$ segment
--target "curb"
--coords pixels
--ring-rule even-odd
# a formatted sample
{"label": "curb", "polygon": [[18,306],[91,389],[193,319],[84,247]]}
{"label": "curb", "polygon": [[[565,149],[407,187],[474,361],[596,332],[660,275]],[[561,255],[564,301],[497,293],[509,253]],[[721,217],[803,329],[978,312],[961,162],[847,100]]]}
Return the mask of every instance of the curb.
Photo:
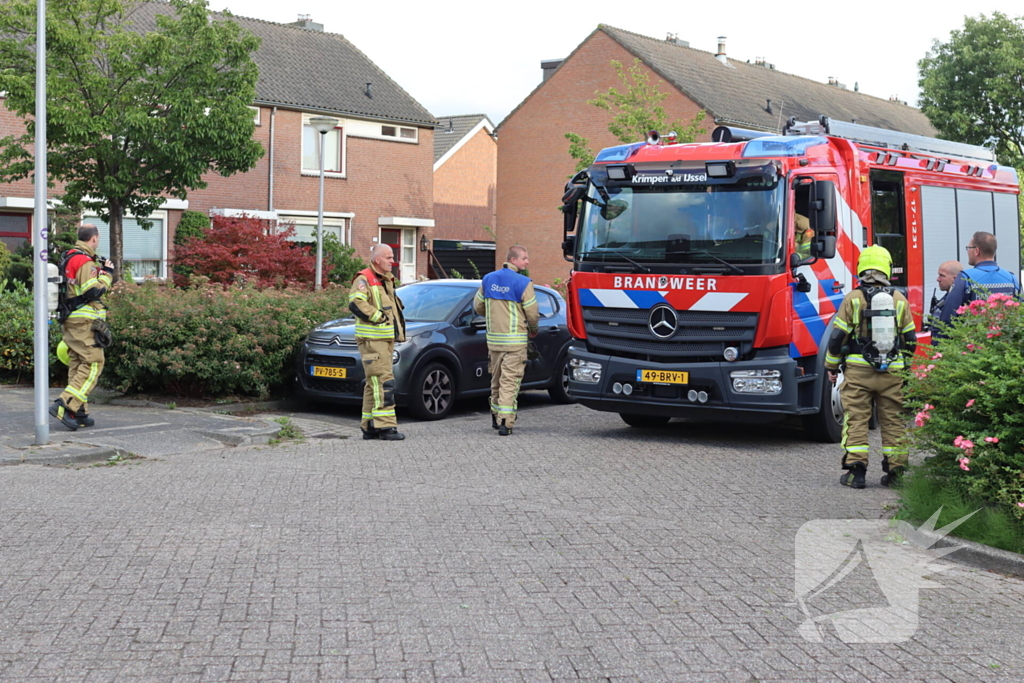
{"label": "curb", "polygon": [[20,459],[6,459],[0,460],[0,466],[29,464],[42,465],[64,465],[103,462],[121,453],[120,449],[105,447],[98,447],[90,450],[74,453],[35,454],[21,457]]}
{"label": "curb", "polygon": [[246,412],[276,410],[296,410],[301,407],[301,401],[294,399],[282,399],[280,400],[241,402],[227,404],[222,404],[206,407],[189,409],[203,412]]}
{"label": "curb", "polygon": [[943,558],[959,563],[982,569],[1018,577],[1024,579],[1024,555],[992,547],[968,540],[955,537],[943,536],[933,532],[917,531],[931,542],[931,547],[942,548],[956,546],[961,548]]}

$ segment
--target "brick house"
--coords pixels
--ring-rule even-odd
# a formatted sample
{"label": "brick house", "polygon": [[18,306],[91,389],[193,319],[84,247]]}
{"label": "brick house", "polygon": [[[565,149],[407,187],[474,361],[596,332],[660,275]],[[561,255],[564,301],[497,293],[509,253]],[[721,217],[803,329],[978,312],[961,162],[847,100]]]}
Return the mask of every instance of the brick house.
{"label": "brick house", "polygon": [[[309,118],[326,115],[340,119],[337,127],[325,138],[325,169],[324,226],[366,259],[370,248],[378,241],[395,245],[397,271],[405,282],[427,274],[427,264],[417,246],[421,236],[433,227],[433,141],[435,118],[342,35],[324,32],[322,26],[302,17],[296,24],[284,25],[251,18],[231,18],[263,41],[254,56],[260,71],[253,111],[256,123],[255,136],[266,152],[251,171],[225,178],[213,173],[204,177],[209,187],[191,192],[186,200],[168,200],[151,218],[156,226],[146,233],[128,216],[124,222],[124,259],[133,263],[134,273],[167,276],[175,228],[185,208],[213,215],[247,215],[296,224],[298,240],[314,241],[317,222],[319,167],[317,132],[308,124]],[[12,247],[29,238],[33,191],[30,181],[0,185],[0,237]],[[146,2],[132,16],[140,28],[155,25],[155,15],[174,12],[166,2]],[[23,130],[23,123],[0,106],[0,137]]]}
{"label": "brick house", "polygon": [[432,262],[431,275],[437,278],[446,275],[453,269],[466,277],[471,277],[477,272],[482,275],[495,269],[494,234],[496,204],[497,148],[493,124],[485,114],[439,117],[434,132],[434,212],[435,226],[431,232],[432,242],[429,256]]}
{"label": "brick house", "polygon": [[834,81],[827,84],[781,72],[763,61],[753,64],[728,58],[722,38],[718,55],[692,48],[678,39],[659,40],[600,24],[566,59],[542,61],[543,81],[498,125],[498,184],[497,203],[498,253],[517,241],[530,249],[530,270],[535,282],[549,284],[556,278],[566,278],[571,268],[561,254],[562,219],[557,207],[566,182],[575,169],[564,134],[571,131],[589,139],[592,151],[620,143],[606,130],[611,114],[587,103],[596,93],[623,87],[609,62],[616,60],[628,67],[638,58],[654,84],[668,96],[661,102],[669,119],[690,120],[703,109],[705,132],[697,141],[708,141],[715,126],[726,124],[776,133],[791,115],[804,122],[822,116],[933,137],[936,132],[922,112],[900,102],[884,100],[851,90]]}

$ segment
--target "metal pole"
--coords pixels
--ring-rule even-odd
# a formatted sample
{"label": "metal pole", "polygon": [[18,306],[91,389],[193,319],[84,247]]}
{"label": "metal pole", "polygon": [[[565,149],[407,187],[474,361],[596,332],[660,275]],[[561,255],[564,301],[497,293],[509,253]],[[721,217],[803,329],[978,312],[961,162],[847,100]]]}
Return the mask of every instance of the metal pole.
{"label": "metal pole", "polygon": [[319,178],[319,190],[318,213],[317,236],[316,268],[315,281],[315,290],[321,290],[322,284],[323,226],[324,202],[324,149],[325,145],[326,131],[320,133],[319,168],[320,173]]}
{"label": "metal pole", "polygon": [[33,222],[34,237],[32,241],[34,256],[34,359],[35,445],[48,444],[49,437],[48,406],[49,370],[47,282],[48,236],[47,191],[46,80],[46,0],[37,0],[35,149],[35,202]]}

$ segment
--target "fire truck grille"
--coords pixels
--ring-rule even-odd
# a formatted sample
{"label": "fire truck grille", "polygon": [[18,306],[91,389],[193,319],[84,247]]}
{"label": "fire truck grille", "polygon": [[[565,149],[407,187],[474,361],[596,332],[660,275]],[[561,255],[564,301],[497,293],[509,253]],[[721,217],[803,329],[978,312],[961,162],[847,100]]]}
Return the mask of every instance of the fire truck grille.
{"label": "fire truck grille", "polygon": [[678,311],[678,322],[676,331],[671,337],[663,339],[656,336],[649,326],[650,310],[594,307],[585,307],[582,312],[589,344],[595,352],[604,352],[637,359],[665,362],[680,360],[721,360],[724,349],[729,346],[738,347],[742,357],[751,352],[758,319],[758,313]]}

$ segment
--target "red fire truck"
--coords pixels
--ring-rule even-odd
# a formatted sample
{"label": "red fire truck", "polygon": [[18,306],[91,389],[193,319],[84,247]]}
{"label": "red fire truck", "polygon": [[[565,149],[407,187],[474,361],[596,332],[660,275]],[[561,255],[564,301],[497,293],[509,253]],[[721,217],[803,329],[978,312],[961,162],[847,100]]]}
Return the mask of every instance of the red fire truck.
{"label": "red fire truck", "polygon": [[[859,249],[874,243],[886,247],[894,257],[892,283],[908,296],[920,331],[926,316],[938,266],[946,260],[965,260],[965,246],[975,230],[993,232],[999,243],[998,260],[1003,267],[1018,272],[1021,258],[1016,172],[999,164],[987,148],[896,132],[824,118],[809,123],[787,122],[783,136],[719,126],[711,143],[675,144],[652,131],[647,141],[601,150],[593,165],[570,180],[563,198],[565,257],[574,263],[569,285],[570,394],[586,407],[618,413],[631,426],[660,426],[677,417],[768,422],[801,415],[806,429],[824,441],[839,441],[842,417],[837,392],[824,376],[822,340],[830,336],[830,322],[845,294],[854,287]],[[930,334],[918,332],[926,344]]]}

